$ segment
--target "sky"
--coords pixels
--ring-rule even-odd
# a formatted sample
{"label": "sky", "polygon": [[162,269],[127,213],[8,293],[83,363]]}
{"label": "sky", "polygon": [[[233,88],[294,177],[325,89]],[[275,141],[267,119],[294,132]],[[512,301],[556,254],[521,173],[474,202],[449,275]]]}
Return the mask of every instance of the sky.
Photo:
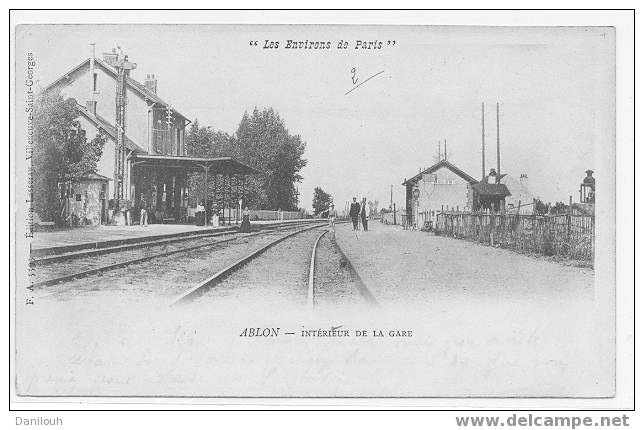
{"label": "sky", "polygon": [[[546,202],[567,201],[570,194],[575,200],[586,169],[601,169],[600,146],[614,145],[615,79],[614,29],[605,27],[519,27],[300,25],[22,25],[16,33],[16,63],[18,68],[31,51],[36,62],[35,79],[44,87],[90,56],[90,42],[96,43],[97,56],[119,45],[137,66],[131,76],[141,82],[147,74],[154,73],[158,80],[158,94],[191,120],[234,134],[245,111],[271,106],[280,114],[291,134],[299,134],[306,143],[307,166],[301,171],[300,206],[310,209],[314,188],[318,186],[331,194],[339,210],[354,196],[380,201],[380,207],[388,207],[393,184],[393,202],[404,208],[405,191],[401,183],[437,161],[438,141],[447,140],[448,160],[475,178],[481,178],[481,103],[485,103],[486,169],[496,166],[496,102],[500,105],[501,172],[517,176],[527,174],[532,192]],[[288,41],[330,42],[331,49],[286,49]],[[356,40],[382,42],[382,49],[355,49]],[[280,43],[278,49],[263,49],[266,40]],[[348,42],[348,49],[337,49],[340,41]]]}

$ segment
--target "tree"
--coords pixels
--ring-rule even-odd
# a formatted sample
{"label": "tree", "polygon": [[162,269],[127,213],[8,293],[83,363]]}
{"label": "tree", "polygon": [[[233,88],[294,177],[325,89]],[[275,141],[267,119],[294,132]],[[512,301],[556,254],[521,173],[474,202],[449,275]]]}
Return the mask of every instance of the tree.
{"label": "tree", "polygon": [[547,204],[543,202],[540,198],[536,198],[534,203],[535,203],[534,209],[536,213],[541,215],[545,214],[549,214],[548,213],[550,209],[550,204]]}
{"label": "tree", "polygon": [[237,148],[239,157],[242,161],[258,168],[262,173],[252,176],[249,181],[247,189],[249,199],[254,207],[270,209],[297,210],[297,192],[294,184],[301,181],[302,177],[299,172],[307,163],[303,156],[306,145],[299,135],[291,135],[286,128],[283,119],[271,108],[266,108],[262,110],[255,108],[251,115],[245,112],[233,140],[233,146]]}
{"label": "tree", "polygon": [[211,127],[201,127],[197,118],[191,125],[186,136],[186,151],[188,155],[199,157],[237,156],[239,156],[231,137],[227,133],[217,130],[215,130]]}
{"label": "tree", "polygon": [[57,92],[45,92],[38,95],[34,103],[34,125],[32,168],[34,172],[33,208],[43,220],[59,221],[61,215],[58,188],[58,183],[69,182],[96,171],[97,163],[102,154],[106,138],[100,134],[88,142],[86,132],[80,126],[75,99],[65,99]]}
{"label": "tree", "polygon": [[[231,136],[221,131],[217,131],[209,127],[202,127],[197,119],[192,123],[186,138],[186,147],[188,154],[201,157],[231,156],[259,169],[262,173],[249,176],[244,185],[244,204],[252,208],[297,210],[299,197],[295,184],[301,181],[302,177],[299,172],[307,164],[303,156],[306,145],[299,135],[291,135],[279,115],[271,108],[260,110],[255,108],[251,116],[245,111],[235,135]],[[193,174],[190,179],[190,187],[196,191],[192,193],[200,201],[203,194],[204,174]],[[229,186],[229,178],[219,179],[217,185],[218,189]],[[210,178],[211,190],[215,178]],[[238,185],[233,178],[233,190]]]}
{"label": "tree", "polygon": [[[186,136],[186,150],[187,154],[197,157],[218,157],[229,156],[238,157],[239,155],[234,145],[232,138],[226,133],[209,127],[201,127],[197,118],[191,125]],[[191,190],[189,200],[191,204],[195,205],[202,200],[205,194],[205,172],[193,173],[188,175],[188,185]],[[230,180],[227,178],[215,177],[211,171],[208,182],[211,193],[214,193],[216,184],[218,190],[228,189]],[[227,204],[232,207],[236,207],[236,203],[222,201],[218,203],[214,201],[214,195],[208,195],[209,203],[223,206]],[[217,193],[218,200],[224,195],[221,191]],[[231,189],[236,189],[234,185]]]}
{"label": "tree", "polygon": [[327,210],[328,210],[329,206],[333,201],[331,195],[327,193],[320,187],[316,187],[314,190],[314,194],[312,204],[313,209],[316,216],[322,213]]}

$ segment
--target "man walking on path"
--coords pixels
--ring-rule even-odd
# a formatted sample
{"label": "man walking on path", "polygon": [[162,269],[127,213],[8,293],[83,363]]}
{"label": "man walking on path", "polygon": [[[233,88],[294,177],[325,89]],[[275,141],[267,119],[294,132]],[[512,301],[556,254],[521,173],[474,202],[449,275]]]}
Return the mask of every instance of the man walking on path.
{"label": "man walking on path", "polygon": [[349,214],[352,220],[353,226],[353,230],[356,231],[358,230],[358,219],[360,212],[360,204],[356,202],[356,197],[353,197],[353,201],[350,207],[350,211]]}
{"label": "man walking on path", "polygon": [[363,229],[364,231],[368,231],[367,215],[366,202],[366,197],[363,197],[363,198],[360,210],[360,216],[362,221]]}

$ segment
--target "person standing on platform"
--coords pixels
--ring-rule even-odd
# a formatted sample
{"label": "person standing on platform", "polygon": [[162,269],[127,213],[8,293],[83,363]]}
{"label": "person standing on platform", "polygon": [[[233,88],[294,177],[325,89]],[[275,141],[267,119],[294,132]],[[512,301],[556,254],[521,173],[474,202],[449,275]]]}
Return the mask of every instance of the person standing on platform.
{"label": "person standing on platform", "polygon": [[360,211],[360,215],[362,223],[363,229],[364,231],[368,231],[367,212],[366,205],[367,207],[366,201],[366,197],[363,197],[361,206]]}
{"label": "person standing on platform", "polygon": [[251,231],[250,222],[250,212],[247,206],[245,208],[242,213],[242,222],[240,228],[240,232],[243,233],[248,233]]}
{"label": "person standing on platform", "polygon": [[147,203],[144,197],[142,197],[140,201],[140,225],[146,227],[148,226],[148,216]]}
{"label": "person standing on platform", "polygon": [[335,226],[335,222],[337,214],[336,210],[334,209],[334,205],[335,204],[331,203],[328,210],[328,215],[329,227],[334,228]]}
{"label": "person standing on platform", "polygon": [[350,211],[349,214],[352,220],[353,226],[353,230],[356,231],[358,230],[358,219],[360,212],[360,204],[356,202],[356,197],[353,197],[353,201],[350,207]]}
{"label": "person standing on platform", "polygon": [[195,222],[197,226],[205,226],[206,217],[205,208],[205,204],[203,200],[198,203],[198,204],[196,208],[195,218]]}

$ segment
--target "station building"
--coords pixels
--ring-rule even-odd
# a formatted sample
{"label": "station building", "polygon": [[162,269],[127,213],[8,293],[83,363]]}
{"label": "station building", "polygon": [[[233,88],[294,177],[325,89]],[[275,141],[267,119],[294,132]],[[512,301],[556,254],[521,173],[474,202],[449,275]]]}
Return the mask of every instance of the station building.
{"label": "station building", "polygon": [[458,211],[462,212],[479,211],[497,211],[506,210],[521,213],[532,213],[534,196],[529,188],[527,175],[522,174],[518,180],[510,174],[497,175],[495,169],[491,169],[488,175],[484,176],[480,182],[448,161],[444,159],[409,179],[405,179],[402,185],[406,186],[406,212],[404,216],[408,223],[423,226],[425,222],[430,221],[436,222],[436,215],[442,211]]}
{"label": "station building", "polygon": [[405,179],[402,185],[406,187],[406,222],[422,227],[425,221],[436,221],[436,216],[441,210],[466,211],[472,210],[474,198],[473,187],[478,181],[448,161],[444,159],[409,179]]}
{"label": "station building", "polygon": [[[186,128],[190,122],[187,117],[157,95],[157,80],[154,75],[147,75],[143,84],[128,76],[125,87],[127,106],[125,118],[125,134],[126,160],[123,177],[123,198],[127,203],[128,210],[135,217],[143,199],[153,219],[160,221],[179,222],[186,220],[188,200],[187,174],[194,172],[206,172],[206,178],[228,177],[228,189],[213,190],[215,194],[226,195],[225,203],[229,207],[237,207],[236,203],[243,193],[242,186],[246,175],[257,173],[256,169],[230,157],[204,158],[187,156],[185,145]],[[46,87],[44,91],[58,90],[63,97],[75,99],[81,125],[89,141],[99,134],[106,138],[103,154],[98,163],[96,174],[102,177],[100,199],[110,202],[85,202],[70,207],[102,207],[100,215],[85,219],[91,224],[114,222],[113,216],[116,212],[116,204],[111,197],[115,195],[116,158],[115,154],[117,138],[116,103],[118,75],[115,65],[121,55],[113,50],[99,59],[93,54]],[[86,193],[72,189],[78,185],[72,184],[67,197],[73,199],[79,194],[84,198]],[[212,191],[207,188],[201,201],[207,202]],[[87,198],[91,200],[96,193],[87,193]],[[233,190],[231,183],[236,185]]]}

